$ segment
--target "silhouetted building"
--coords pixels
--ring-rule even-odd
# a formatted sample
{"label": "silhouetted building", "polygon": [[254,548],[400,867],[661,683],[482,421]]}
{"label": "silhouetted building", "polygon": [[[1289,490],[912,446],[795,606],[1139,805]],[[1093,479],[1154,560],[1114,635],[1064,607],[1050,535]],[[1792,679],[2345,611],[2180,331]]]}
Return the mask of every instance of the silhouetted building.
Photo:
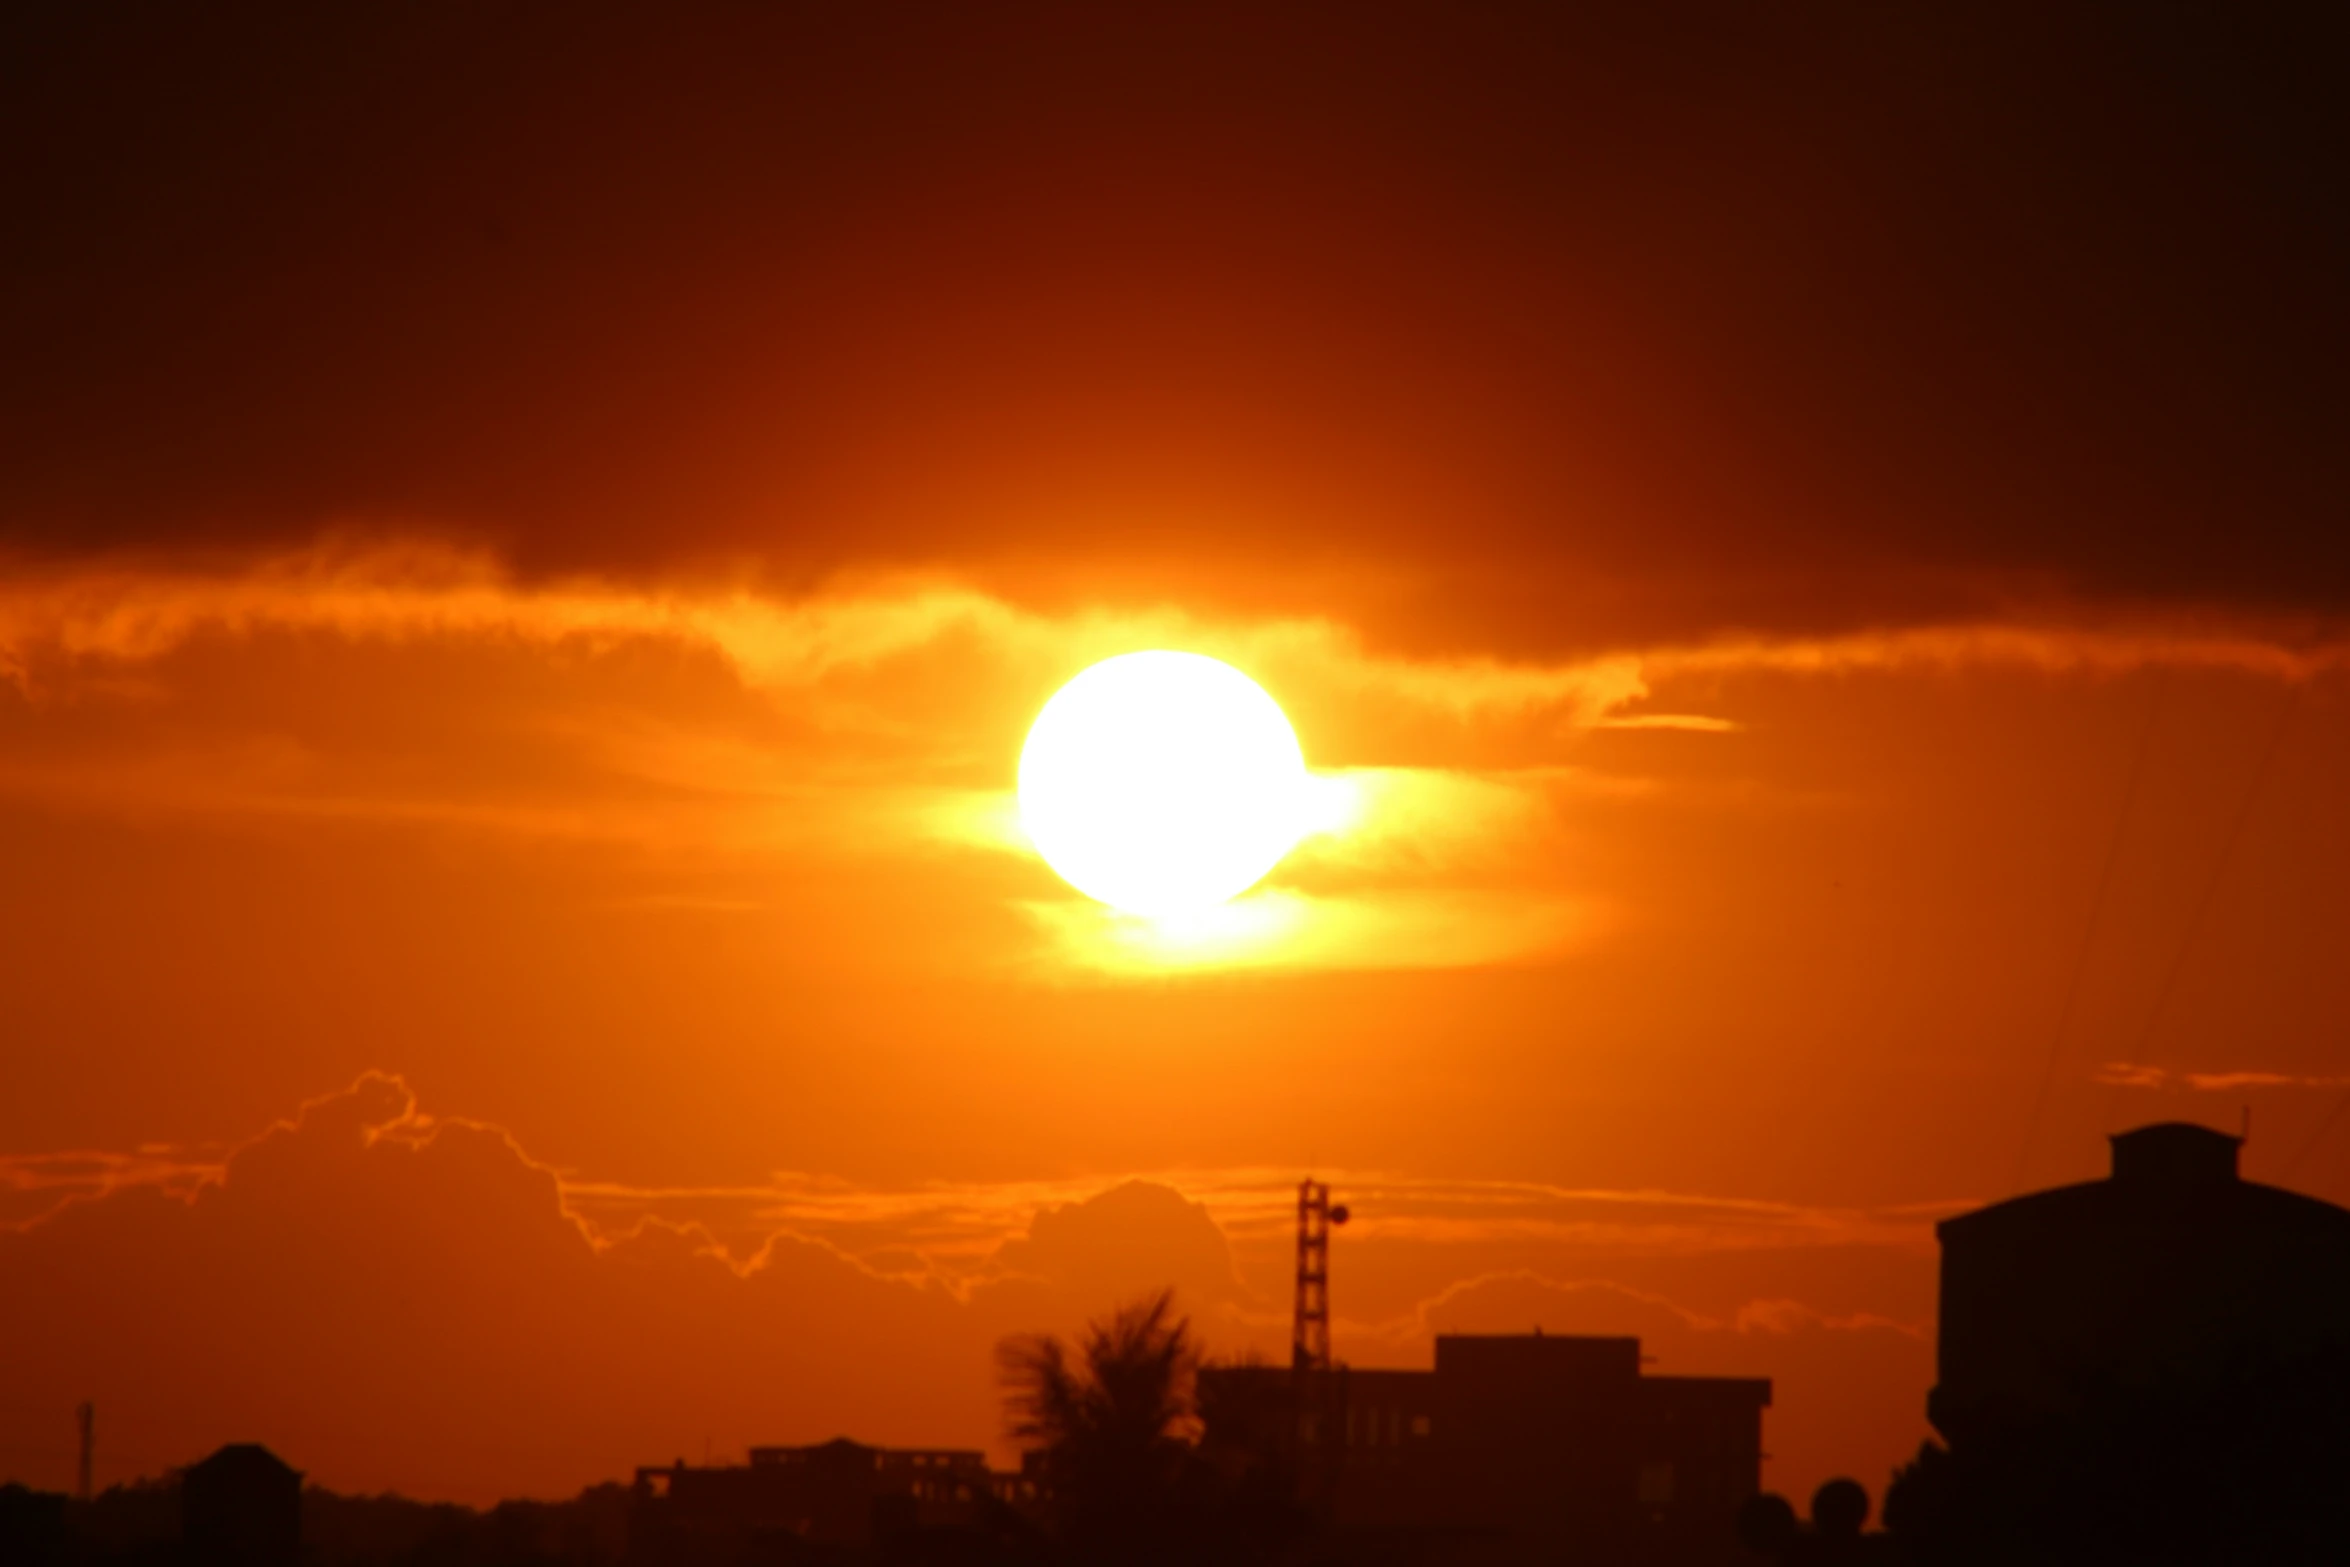
{"label": "silhouetted building", "polygon": [[59,1493],[37,1492],[13,1482],[0,1485],[0,1562],[10,1567],[48,1567],[64,1559],[66,1497]]}
{"label": "silhouetted building", "polygon": [[2110,1178],[2021,1197],[1943,1222],[1938,1381],[1927,1408],[1947,1447],[1928,1446],[1896,1479],[1885,1507],[1887,1525],[1920,1563],[2259,1563],[2266,1567],[2350,1560],[2350,1210],[2239,1178],[2239,1139],[2197,1125],[2159,1124],[2113,1136]]}
{"label": "silhouetted building", "polygon": [[2350,1212],[2317,1199],[2239,1178],[2239,1139],[2198,1125],[2166,1122],[2113,1136],[2111,1177],[2018,1198],[1942,1222],[1938,1381],[1928,1404],[1933,1424],[1954,1443],[2013,1424],[2077,1412],[2086,1393],[2099,1389],[2154,1391],[2350,1349]]}
{"label": "silhouetted building", "polygon": [[1028,1496],[1032,1484],[1019,1475],[990,1471],[983,1453],[973,1450],[889,1449],[839,1439],[807,1447],[753,1447],[745,1465],[648,1467],[637,1469],[628,1554],[634,1562],[686,1563],[756,1559],[790,1561],[814,1552],[864,1550],[907,1535],[986,1531]]}
{"label": "silhouetted building", "polygon": [[1772,1398],[1769,1380],[1644,1376],[1637,1339],[1537,1335],[1439,1336],[1431,1372],[1338,1369],[1299,1376],[1286,1367],[1211,1367],[1201,1371],[1201,1402],[1209,1451],[1284,1472],[1339,1538],[1384,1540],[1387,1554],[1428,1562],[1606,1561],[1696,1564],[1736,1560],[1734,1522],[1739,1506],[1760,1488],[1762,1412]]}
{"label": "silhouetted building", "polygon": [[190,1567],[298,1567],[301,1555],[301,1507],[302,1475],[259,1444],[231,1444],[181,1471],[182,1539]]}

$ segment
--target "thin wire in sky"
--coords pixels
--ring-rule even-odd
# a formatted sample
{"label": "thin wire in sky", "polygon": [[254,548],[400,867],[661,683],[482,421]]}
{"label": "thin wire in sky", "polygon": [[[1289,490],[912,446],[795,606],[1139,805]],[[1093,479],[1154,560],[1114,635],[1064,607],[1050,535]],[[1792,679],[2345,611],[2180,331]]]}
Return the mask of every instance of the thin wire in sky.
{"label": "thin wire in sky", "polygon": [[2032,1101],[2018,1155],[2014,1185],[2021,1187],[2061,1056],[2134,805],[2169,685],[2168,673],[2158,675],[2116,809],[2113,827],[2095,886],[2082,936],[2056,1017],[2046,1060]]}
{"label": "thin wire in sky", "polygon": [[2223,883],[2234,852],[2264,788],[2300,699],[2301,687],[2297,684],[2290,686],[2244,794],[2230,822],[2217,857],[2144,1024],[2131,1060],[2145,1062],[2154,1036]]}
{"label": "thin wire in sky", "polygon": [[2337,1099],[2328,1112],[2283,1166],[2278,1177],[2280,1181],[2289,1180],[2308,1156],[2319,1146],[2346,1110],[2350,1110],[2350,1092]]}

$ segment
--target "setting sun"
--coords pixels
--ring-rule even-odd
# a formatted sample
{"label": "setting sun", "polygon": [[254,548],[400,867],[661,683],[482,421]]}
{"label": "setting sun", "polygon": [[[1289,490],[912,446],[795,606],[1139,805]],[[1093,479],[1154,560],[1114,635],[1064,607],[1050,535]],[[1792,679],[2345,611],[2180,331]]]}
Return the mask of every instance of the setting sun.
{"label": "setting sun", "polygon": [[1172,651],[1145,651],[1115,657],[1088,668],[1054,695],[1031,729],[1020,762],[1019,797],[1023,822],[1038,851],[1061,876],[1089,897],[1129,912],[1156,917],[1207,908],[1242,893],[1269,872],[1295,843],[1303,824],[1306,773],[1297,739],[1280,707],[1247,675],[1211,657]]}

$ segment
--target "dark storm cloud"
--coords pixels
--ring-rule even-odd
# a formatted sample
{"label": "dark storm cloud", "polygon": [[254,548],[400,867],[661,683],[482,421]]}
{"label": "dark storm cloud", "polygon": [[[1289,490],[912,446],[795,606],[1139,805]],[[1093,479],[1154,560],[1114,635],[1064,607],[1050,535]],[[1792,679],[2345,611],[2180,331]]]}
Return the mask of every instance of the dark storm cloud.
{"label": "dark storm cloud", "polygon": [[869,562],[1015,568],[1047,562],[1180,566],[1391,571],[1482,635],[1524,641],[1933,619],[2029,593],[2333,614],[2350,605],[2346,470],[2342,39],[2279,15],[2137,7],[1763,12],[1319,8],[1141,20],[1116,10],[549,7],[23,8],[0,36],[0,530],[29,552],[279,544],[349,521],[485,537],[530,569],[637,570],[705,556],[750,556],[788,574]]}

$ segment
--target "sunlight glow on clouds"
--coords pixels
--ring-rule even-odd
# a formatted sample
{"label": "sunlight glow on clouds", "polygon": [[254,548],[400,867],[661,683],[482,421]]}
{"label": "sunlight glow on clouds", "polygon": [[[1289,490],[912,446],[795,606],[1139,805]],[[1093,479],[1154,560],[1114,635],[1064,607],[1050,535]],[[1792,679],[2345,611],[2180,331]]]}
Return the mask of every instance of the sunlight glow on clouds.
{"label": "sunlight glow on clouds", "polygon": [[[140,733],[136,706],[121,705],[128,734],[96,754],[54,747],[0,759],[0,784],[53,805],[370,820],[700,851],[891,858],[937,846],[1033,857],[1010,797],[1007,760],[1035,705],[1072,671],[1106,654],[1154,644],[1209,650],[1267,681],[1327,751],[1404,713],[1431,729],[1423,748],[1484,724],[1535,722],[1570,733],[1643,692],[1636,665],[1625,658],[1539,669],[1368,654],[1344,628],[1316,620],[1223,625],[1169,610],[1042,615],[948,583],[849,583],[797,600],[717,588],[628,588],[590,583],[519,587],[481,558],[421,546],[353,554],[322,549],[215,576],[122,568],[22,580],[0,595],[0,666],[34,704],[108,703],[109,683],[139,669],[149,708],[170,709],[197,674],[184,668],[194,651],[321,636],[342,647],[440,648],[559,675],[546,700],[498,722],[560,753],[542,786],[520,792],[411,768],[398,778],[286,721],[169,726],[170,740]],[[1054,899],[1014,898],[1045,937],[1043,956],[1093,974],[1212,967],[1447,966],[1514,959],[1555,947],[1589,923],[1589,911],[1501,887],[1439,884],[1494,858],[1479,842],[1520,840],[1545,812],[1542,784],[1437,767],[1319,768],[1309,786],[1309,835],[1292,874],[1231,905],[1153,924]],[[713,723],[601,691],[597,671],[634,647],[713,653],[775,718]]]}
{"label": "sunlight glow on clouds", "polygon": [[2196,1093],[2236,1093],[2253,1089],[2298,1089],[2337,1090],[2350,1086],[2350,1076],[2297,1074],[2260,1070],[2195,1071],[2122,1061],[2108,1061],[2097,1069],[2092,1079],[2105,1086],[2160,1091],[2183,1090]]}
{"label": "sunlight glow on clouds", "polygon": [[[136,1453],[174,1454],[218,1441],[223,1418],[202,1390],[181,1396],[159,1373],[190,1360],[241,1368],[255,1321],[274,1323],[266,1355],[285,1374],[249,1376],[234,1419],[306,1432],[306,1453],[339,1483],[469,1497],[498,1482],[467,1473],[467,1443],[486,1441],[549,1495],[578,1489],[670,1431],[710,1432],[735,1445],[853,1422],[892,1441],[988,1441],[995,1416],[986,1349],[1006,1331],[1073,1325],[1113,1300],[1172,1281],[1216,1353],[1276,1350],[1285,1340],[1294,1171],[1247,1167],[1069,1175],[1061,1179],[860,1181],[797,1170],[724,1187],[636,1185],[551,1168],[499,1124],[425,1112],[404,1077],[372,1070],[234,1146],[0,1159],[0,1184],[56,1198],[45,1213],[0,1226],[0,1264],[37,1271],[49,1287],[0,1297],[0,1313],[21,1340],[49,1347],[22,1367],[10,1440],[37,1434],[25,1416],[98,1390],[120,1396],[110,1479],[138,1472]],[[1339,1331],[1349,1356],[1425,1365],[1432,1331],[1505,1328],[1637,1333],[1670,1370],[1755,1370],[1754,1336],[1822,1344],[1821,1334],[1856,1335],[1910,1358],[1871,1361],[1898,1432],[1927,1376],[1917,1323],[1771,1292],[1662,1290],[1613,1275],[1644,1257],[1861,1247],[1886,1258],[1931,1249],[1926,1213],[1874,1213],[1665,1192],[1568,1190],[1525,1181],[1443,1179],[1340,1168],[1324,1172],[1367,1208],[1349,1232]],[[1795,1342],[1772,1348],[1769,1368],[1794,1395],[1829,1385],[1833,1363],[1811,1364]],[[363,1442],[329,1442],[314,1422],[360,1395],[376,1415]],[[657,1335],[669,1348],[582,1380],[582,1358]],[[385,1348],[352,1363],[354,1332]],[[286,1302],[333,1302],[334,1310],[284,1310]]]}
{"label": "sunlight glow on clouds", "polygon": [[[96,1201],[118,1192],[148,1190],[188,1203],[285,1145],[322,1137],[359,1149],[423,1152],[445,1138],[474,1138],[559,1196],[563,1213],[599,1251],[622,1245],[653,1221],[716,1252],[711,1236],[725,1236],[738,1273],[774,1235],[807,1241],[860,1264],[899,1251],[928,1259],[933,1277],[962,1286],[990,1275],[993,1255],[1024,1233],[1037,1211],[1084,1202],[1114,1183],[1139,1182],[1176,1189],[1201,1206],[1235,1242],[1286,1248],[1295,1223],[1295,1171],[1255,1167],[1153,1169],[1079,1174],[1057,1179],[870,1183],[805,1170],[777,1170],[761,1181],[720,1186],[633,1184],[555,1168],[532,1158],[506,1128],[470,1118],[426,1113],[404,1076],[372,1069],[338,1092],[317,1096],[242,1144],[182,1148],[150,1144],[133,1154],[93,1151],[0,1157],[0,1190],[20,1194],[29,1210],[0,1228],[27,1228],[51,1217],[63,1203]],[[1321,1172],[1363,1209],[1349,1244],[1407,1244],[1464,1252],[1490,1245],[1570,1244],[1592,1257],[1636,1253],[1693,1255],[1766,1249],[1867,1246],[1930,1254],[1932,1221],[1973,1205],[1965,1199],[1893,1209],[1854,1209],[1666,1190],[1575,1188],[1527,1180],[1445,1177],[1342,1167]]]}
{"label": "sunlight glow on clouds", "polygon": [[1451,968],[1511,962],[1557,952],[1594,929],[1598,914],[1570,899],[1505,893],[1394,891],[1355,897],[1322,897],[1269,887],[1215,908],[1151,920],[1075,901],[1034,902],[1024,906],[1065,964],[1076,971],[1107,975],[1138,975],[1198,968]]}
{"label": "sunlight glow on clouds", "polygon": [[[1035,933],[1034,967],[1099,976],[1217,968],[1448,967],[1520,961],[1568,949],[1603,924],[1601,905],[1525,868],[1555,850],[1584,796],[1638,794],[1643,781],[1569,766],[1565,747],[1597,730],[1687,734],[1696,746],[1743,729],[1741,720],[1686,708],[1719,700],[1724,678],[1990,667],[2102,674],[2164,662],[2298,680],[2342,663],[2342,650],[2234,635],[2012,626],[1929,628],[1823,639],[1733,640],[1541,664],[1383,653],[1329,619],[1219,619],[1168,608],[1038,610],[941,578],[844,578],[796,596],[719,583],[516,582],[487,557],[415,542],[367,549],[326,545],[228,570],[124,564],[19,572],[0,587],[0,674],[17,692],[14,735],[0,730],[0,790],[59,809],[369,822],[611,846],[702,859],[876,864],[978,852],[987,894]],[[1226,660],[1264,684],[1298,725],[1313,782],[1313,828],[1267,883],[1230,905],[1154,925],[1096,908],[1039,878],[1009,787],[1020,738],[1041,703],[1079,668],[1142,647],[1188,648]],[[1663,686],[1677,710],[1642,707]]]}

